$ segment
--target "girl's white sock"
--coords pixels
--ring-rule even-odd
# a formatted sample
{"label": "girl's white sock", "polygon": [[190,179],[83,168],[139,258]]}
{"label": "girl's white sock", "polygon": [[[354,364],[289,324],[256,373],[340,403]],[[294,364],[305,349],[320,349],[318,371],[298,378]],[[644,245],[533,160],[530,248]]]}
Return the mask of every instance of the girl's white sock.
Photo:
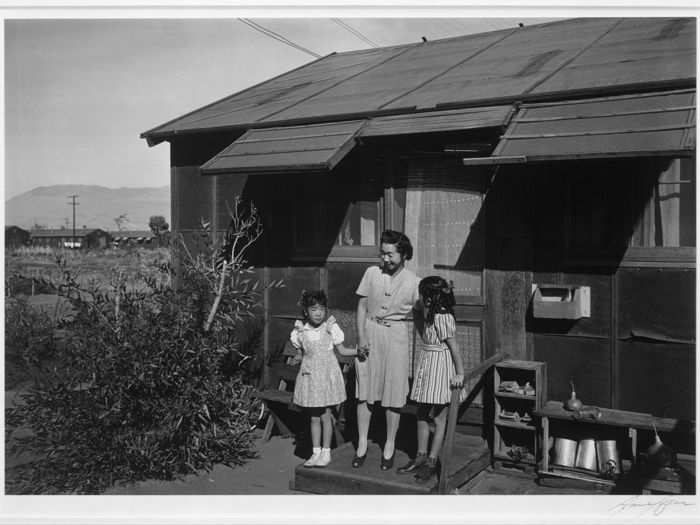
{"label": "girl's white sock", "polygon": [[322,448],[319,457],[314,466],[319,467],[324,467],[328,465],[331,461],[331,452],[330,448]]}
{"label": "girl's white sock", "polygon": [[311,467],[316,466],[319,459],[321,455],[322,450],[321,447],[313,447],[312,451],[312,455],[304,464],[305,467]]}

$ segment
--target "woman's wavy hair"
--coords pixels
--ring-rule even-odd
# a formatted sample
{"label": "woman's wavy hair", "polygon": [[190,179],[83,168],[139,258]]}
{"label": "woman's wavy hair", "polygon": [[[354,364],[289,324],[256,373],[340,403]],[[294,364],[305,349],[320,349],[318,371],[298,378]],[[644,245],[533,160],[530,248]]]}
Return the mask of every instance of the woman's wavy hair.
{"label": "woman's wavy hair", "polygon": [[453,286],[452,282],[447,282],[444,278],[437,276],[430,276],[422,279],[419,284],[419,293],[426,308],[426,323],[433,324],[436,313],[449,313],[454,316],[454,307],[456,303],[453,291]]}
{"label": "woman's wavy hair", "polygon": [[307,313],[307,308],[317,305],[323,306],[327,308],[327,296],[323,290],[313,290],[311,291],[303,290],[297,304],[301,308],[303,319],[308,320]]}
{"label": "woman's wavy hair", "polygon": [[396,245],[397,252],[403,256],[405,260],[412,260],[413,248],[409,238],[404,233],[392,230],[384,230],[381,235],[380,242],[383,243]]}

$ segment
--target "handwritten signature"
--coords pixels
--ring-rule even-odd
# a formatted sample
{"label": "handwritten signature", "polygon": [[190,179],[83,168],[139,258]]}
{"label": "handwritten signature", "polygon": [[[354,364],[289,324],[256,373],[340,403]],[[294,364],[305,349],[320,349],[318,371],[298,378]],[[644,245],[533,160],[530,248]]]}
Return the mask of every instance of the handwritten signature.
{"label": "handwritten signature", "polygon": [[668,497],[664,497],[658,500],[654,499],[650,501],[646,498],[639,496],[633,496],[617,504],[610,508],[610,512],[620,512],[629,511],[635,509],[642,513],[649,512],[656,516],[660,515],[665,512],[668,508],[675,507],[694,507],[695,503]]}

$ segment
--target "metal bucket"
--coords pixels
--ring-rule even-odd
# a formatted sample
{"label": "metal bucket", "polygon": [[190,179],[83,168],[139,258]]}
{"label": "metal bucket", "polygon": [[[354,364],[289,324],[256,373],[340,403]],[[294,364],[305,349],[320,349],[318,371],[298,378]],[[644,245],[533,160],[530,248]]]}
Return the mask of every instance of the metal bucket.
{"label": "metal bucket", "polygon": [[597,471],[598,467],[596,459],[596,443],[594,439],[583,439],[579,441],[578,446],[575,465],[576,467],[593,471]]}
{"label": "metal bucket", "polygon": [[554,452],[552,460],[552,463],[560,466],[573,467],[575,463],[576,455],[577,442],[574,440],[559,437],[554,440]]}
{"label": "metal bucket", "polygon": [[615,477],[621,473],[621,465],[616,440],[601,440],[596,442],[596,446],[598,461],[598,470],[600,474],[607,478]]}

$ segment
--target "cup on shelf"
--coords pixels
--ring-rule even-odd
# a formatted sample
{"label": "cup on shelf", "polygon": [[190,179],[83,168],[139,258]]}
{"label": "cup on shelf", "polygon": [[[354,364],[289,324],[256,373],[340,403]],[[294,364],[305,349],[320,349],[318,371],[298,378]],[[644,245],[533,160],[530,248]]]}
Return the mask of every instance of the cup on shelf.
{"label": "cup on shelf", "polygon": [[552,461],[553,464],[566,467],[574,467],[576,459],[577,441],[567,438],[557,437],[554,441],[554,451]]}
{"label": "cup on shelf", "polygon": [[594,439],[590,438],[582,439],[578,442],[575,467],[597,472],[598,470],[596,447],[596,443]]}
{"label": "cup on shelf", "polygon": [[598,440],[596,444],[598,466],[598,470],[602,476],[609,478],[613,478],[621,473],[621,465],[616,440]]}

